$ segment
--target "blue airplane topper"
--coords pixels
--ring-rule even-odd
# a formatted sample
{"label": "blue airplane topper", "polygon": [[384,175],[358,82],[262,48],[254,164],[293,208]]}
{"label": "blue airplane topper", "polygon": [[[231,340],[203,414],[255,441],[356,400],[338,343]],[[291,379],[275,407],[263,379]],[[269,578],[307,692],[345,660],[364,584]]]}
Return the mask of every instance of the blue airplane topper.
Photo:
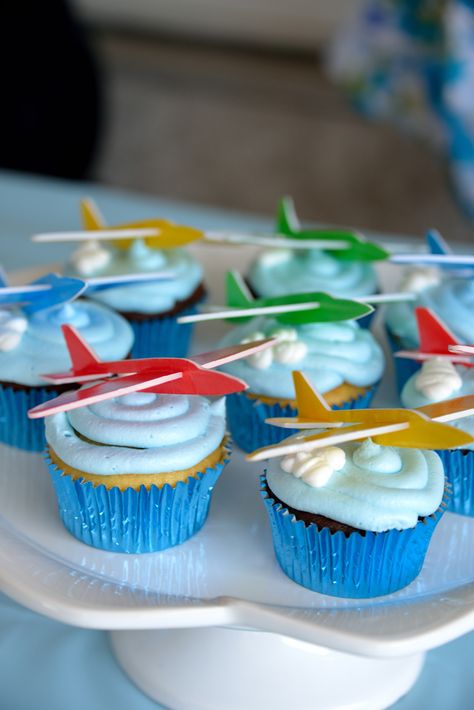
{"label": "blue airplane topper", "polygon": [[416,264],[429,266],[430,265],[449,270],[454,270],[460,275],[472,276],[474,265],[474,255],[464,254],[455,254],[440,233],[436,229],[432,229],[427,232],[425,238],[428,249],[428,253],[424,252],[395,254],[390,257],[390,261],[399,264]]}

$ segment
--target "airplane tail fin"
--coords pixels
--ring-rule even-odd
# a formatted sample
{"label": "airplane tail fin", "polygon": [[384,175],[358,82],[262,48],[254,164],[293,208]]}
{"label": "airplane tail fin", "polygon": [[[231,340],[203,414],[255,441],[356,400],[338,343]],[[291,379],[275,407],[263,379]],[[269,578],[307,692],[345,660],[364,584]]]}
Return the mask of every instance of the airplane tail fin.
{"label": "airplane tail fin", "polygon": [[448,346],[460,344],[453,334],[443,322],[428,308],[418,307],[415,310],[420,340],[419,352],[430,354],[441,354],[450,352]]}
{"label": "airplane tail fin", "polygon": [[7,278],[6,273],[3,266],[0,263],[0,288],[8,287],[8,282]]}
{"label": "airplane tail fin", "polygon": [[278,205],[277,212],[276,230],[278,234],[289,236],[293,235],[300,229],[300,225],[292,198],[287,196],[281,199]]}
{"label": "airplane tail fin", "polygon": [[426,237],[427,246],[431,254],[438,255],[443,255],[450,254],[451,250],[449,246],[440,233],[436,229],[432,229],[427,232]]}
{"label": "airplane tail fin", "polygon": [[97,230],[105,227],[106,224],[95,202],[90,198],[81,199],[80,206],[81,218],[83,225],[86,230]]}
{"label": "airplane tail fin", "polygon": [[62,330],[72,363],[72,368],[76,374],[86,374],[90,370],[94,371],[97,365],[100,361],[94,352],[73,327],[68,325],[62,325]]}
{"label": "airplane tail fin", "polygon": [[226,298],[228,307],[241,308],[247,308],[252,301],[254,300],[240,273],[236,271],[228,271],[226,274]]}
{"label": "airplane tail fin", "polygon": [[298,371],[293,371],[293,378],[296,395],[298,414],[298,418],[307,419],[323,423],[335,420],[335,413],[328,405],[323,396],[314,390],[304,375]]}

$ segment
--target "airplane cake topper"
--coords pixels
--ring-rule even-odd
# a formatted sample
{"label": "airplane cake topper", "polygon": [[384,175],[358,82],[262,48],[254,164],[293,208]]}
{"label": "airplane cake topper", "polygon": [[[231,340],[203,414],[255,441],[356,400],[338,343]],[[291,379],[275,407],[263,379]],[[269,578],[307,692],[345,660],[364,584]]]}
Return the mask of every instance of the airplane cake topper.
{"label": "airplane cake topper", "polygon": [[471,276],[474,269],[474,255],[464,254],[455,254],[441,235],[437,230],[433,229],[427,232],[426,237],[426,241],[428,252],[402,253],[394,254],[390,256],[390,262],[398,264],[412,264],[441,267],[441,268],[454,271],[458,276]]}
{"label": "airplane cake topper", "polygon": [[332,251],[338,259],[349,260],[370,261],[386,259],[389,255],[386,250],[374,243],[367,240],[358,232],[336,228],[302,229],[297,219],[291,198],[284,198],[280,203],[278,209],[276,234],[240,233],[233,231],[206,231],[183,225],[177,225],[165,219],[151,219],[108,227],[94,202],[89,198],[81,201],[81,212],[84,231],[41,233],[33,236],[32,241],[39,242],[109,241],[118,249],[129,249],[134,239],[143,239],[148,247],[156,249],[176,248],[192,242],[198,242],[211,244],[248,245],[306,250],[312,248]]}
{"label": "airplane cake topper", "polygon": [[461,348],[465,347],[458,341],[454,335],[438,316],[428,308],[422,307],[416,307],[415,313],[418,329],[420,344],[418,350],[403,350],[395,352],[395,357],[407,358],[422,361],[434,358],[441,358],[446,359],[456,364],[461,364],[467,367],[473,367],[474,363],[469,357],[462,353]]}
{"label": "airplane cake topper", "polygon": [[323,292],[301,293],[268,298],[254,298],[241,275],[236,271],[228,271],[226,275],[226,306],[202,306],[199,313],[179,317],[177,321],[182,324],[203,321],[233,319],[244,322],[259,315],[270,315],[280,322],[287,325],[298,325],[319,322],[332,322],[358,319],[372,312],[373,308],[371,304],[399,301],[414,300],[415,294],[407,292],[370,295],[351,299],[343,299]]}
{"label": "airplane cake topper", "polygon": [[138,282],[171,279],[172,275],[166,272],[151,272],[91,278],[85,279],[74,277],[63,276],[53,273],[46,274],[28,284],[20,286],[9,286],[3,269],[0,268],[0,306],[20,306],[25,313],[29,314],[55,306],[64,305],[91,291],[102,290],[120,285]]}
{"label": "airplane cake topper", "polygon": [[87,343],[72,326],[63,325],[62,329],[73,367],[65,373],[50,374],[41,376],[47,383],[58,385],[73,383],[93,384],[83,388],[64,393],[53,399],[29,410],[28,415],[31,419],[39,418],[66,411],[134,392],[143,392],[165,394],[198,394],[216,396],[242,391],[248,387],[243,381],[233,376],[210,370],[226,363],[253,354],[274,344],[274,339],[270,338],[247,344],[232,346],[194,356],[190,358],[151,358],[110,361],[101,361]]}
{"label": "airplane cake topper", "polygon": [[293,372],[296,395],[298,416],[291,418],[269,418],[266,422],[276,426],[295,429],[328,429],[328,431],[299,433],[285,439],[278,444],[258,449],[246,456],[249,461],[257,461],[339,444],[344,442],[362,440],[370,437],[376,444],[406,448],[417,448],[434,450],[455,448],[473,443],[474,439],[471,435],[445,423],[474,414],[474,395],[469,395],[425,406],[414,410],[399,408],[383,408],[344,410],[332,410],[326,402],[323,396],[316,391],[301,372]]}

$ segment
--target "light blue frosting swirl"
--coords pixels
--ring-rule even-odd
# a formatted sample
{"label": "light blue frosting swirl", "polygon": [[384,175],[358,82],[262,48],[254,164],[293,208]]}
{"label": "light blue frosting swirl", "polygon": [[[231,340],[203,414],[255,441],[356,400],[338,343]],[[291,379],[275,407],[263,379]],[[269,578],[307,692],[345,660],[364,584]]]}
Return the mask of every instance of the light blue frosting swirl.
{"label": "light blue frosting swirl", "polygon": [[[369,440],[362,443],[355,442],[339,445],[346,453],[346,462],[342,469],[334,472],[329,480],[323,487],[315,488],[281,468],[279,460],[271,460],[267,472],[268,485],[273,493],[286,504],[298,510],[321,515],[362,530],[380,532],[392,529],[404,529],[416,526],[419,517],[427,516],[436,511],[442,500],[445,482],[442,462],[437,454],[431,451],[400,448],[380,447]],[[399,464],[394,471],[394,456]]]}
{"label": "light blue frosting swirl", "polygon": [[416,320],[414,309],[418,306],[427,307],[434,311],[458,338],[463,342],[472,343],[474,331],[474,279],[449,277],[437,285],[426,288],[416,294],[415,300],[410,302],[394,303],[386,306],[386,322],[388,327],[393,334],[400,338],[404,347],[416,347],[419,342]]}
{"label": "light blue frosting swirl", "polygon": [[[337,387],[345,382],[356,386],[365,387],[375,384],[382,376],[384,368],[384,358],[382,350],[369,331],[361,328],[354,322],[339,322],[337,323],[319,323],[296,326],[297,337],[307,345],[307,352],[304,358],[295,363],[284,363],[274,362],[266,369],[257,369],[244,359],[234,361],[221,368],[227,372],[244,380],[252,393],[282,399],[294,399],[295,395],[292,374],[293,370],[301,370],[309,379],[317,390],[324,393]],[[245,337],[259,331],[269,336],[273,330],[283,327],[271,318],[259,317],[232,330],[219,342],[219,347],[223,347],[241,342]]]}
{"label": "light blue frosting swirl", "polygon": [[27,316],[28,324],[19,344],[12,350],[0,352],[0,380],[31,386],[47,385],[40,375],[66,371],[71,367],[71,361],[60,326],[65,323],[74,326],[102,360],[121,359],[128,355],[132,347],[134,338],[132,329],[125,319],[102,305],[83,300],[78,300],[73,303],[42,310]]}
{"label": "light blue frosting swirl", "polygon": [[293,250],[281,249],[263,252],[250,267],[248,280],[254,292],[263,297],[273,297],[293,293],[324,291],[340,297],[356,297],[375,293],[377,289],[377,280],[373,266],[365,262],[340,261],[326,252],[318,250]]}
{"label": "light blue frosting swirl", "polygon": [[[193,467],[217,449],[225,435],[224,398],[212,402],[200,396],[172,395],[158,395],[150,393],[134,393],[101,402],[64,413],[59,413],[46,418],[46,438],[49,445],[65,463],[83,472],[100,475],[135,474],[152,474],[183,470]],[[107,447],[99,447],[81,439],[79,434]]]}
{"label": "light blue frosting swirl", "polygon": [[[436,401],[429,398],[421,392],[416,389],[415,384],[419,371],[411,376],[404,386],[400,396],[403,406],[410,408],[416,408],[434,403]],[[460,376],[462,381],[462,385],[460,389],[456,390],[448,399],[452,399],[463,396],[474,394],[474,368],[468,368],[457,365],[456,370]],[[449,422],[449,424],[474,436],[474,415]],[[461,446],[464,449],[469,449],[474,450],[474,444]]]}
{"label": "light blue frosting swirl", "polygon": [[[121,312],[135,311],[146,314],[160,313],[172,309],[178,301],[188,298],[202,282],[203,274],[201,266],[187,251],[180,249],[157,250],[148,248],[142,240],[135,240],[128,250],[114,249],[109,263],[104,267],[96,269],[91,276],[112,276],[150,271],[170,271],[175,275],[171,280],[154,281],[118,286],[91,292],[89,297]],[[79,275],[71,262],[67,269],[67,275]]]}

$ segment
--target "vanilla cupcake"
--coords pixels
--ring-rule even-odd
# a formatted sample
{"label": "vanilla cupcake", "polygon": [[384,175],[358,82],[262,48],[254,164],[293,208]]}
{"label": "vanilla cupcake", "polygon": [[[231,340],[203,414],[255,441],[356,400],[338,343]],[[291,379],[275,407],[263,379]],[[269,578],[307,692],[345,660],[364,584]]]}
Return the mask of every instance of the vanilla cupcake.
{"label": "vanilla cupcake", "polygon": [[110,551],[136,553],[159,551],[181,543],[199,531],[206,519],[214,486],[227,460],[229,452],[226,442],[225,407],[223,398],[212,402],[201,396],[163,395],[141,392],[110,399],[88,406],[49,416],[45,421],[49,468],[57,496],[60,517],[70,533],[86,544]]}
{"label": "vanilla cupcake", "polygon": [[365,408],[369,406],[384,371],[384,359],[382,350],[370,332],[352,321],[332,323],[316,323],[287,327],[270,318],[259,317],[230,331],[221,341],[222,346],[251,341],[270,336],[275,337],[277,341],[273,347],[249,357],[245,360],[234,361],[221,369],[244,380],[249,386],[245,392],[234,394],[227,398],[227,414],[231,433],[235,441],[243,450],[248,452],[260,447],[278,442],[292,432],[265,424],[267,418],[296,416],[295,394],[292,373],[295,369],[303,371],[318,391],[324,394],[327,401],[334,409]]}

